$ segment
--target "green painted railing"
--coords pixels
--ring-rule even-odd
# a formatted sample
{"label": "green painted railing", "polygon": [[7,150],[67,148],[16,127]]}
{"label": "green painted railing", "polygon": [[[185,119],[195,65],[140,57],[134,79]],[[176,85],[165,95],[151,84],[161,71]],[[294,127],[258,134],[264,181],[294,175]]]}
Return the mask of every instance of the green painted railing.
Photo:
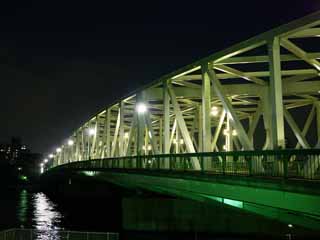
{"label": "green painted railing", "polygon": [[265,176],[270,177],[293,178],[320,180],[320,174],[319,170],[320,162],[320,149],[302,149],[298,150],[293,149],[289,150],[276,150],[254,151],[220,152],[198,153],[176,154],[147,155],[124,157],[110,158],[71,162],[69,163],[53,167],[51,169],[69,168],[76,169],[90,169],[94,170],[103,169],[135,169],[189,172],[194,171],[206,174],[238,175],[251,176]]}
{"label": "green painted railing", "polygon": [[26,240],[43,239],[58,240],[62,239],[67,240],[119,240],[119,234],[111,232],[87,232],[73,231],[57,230],[43,229],[45,230],[30,229],[14,228],[0,232],[0,240]]}

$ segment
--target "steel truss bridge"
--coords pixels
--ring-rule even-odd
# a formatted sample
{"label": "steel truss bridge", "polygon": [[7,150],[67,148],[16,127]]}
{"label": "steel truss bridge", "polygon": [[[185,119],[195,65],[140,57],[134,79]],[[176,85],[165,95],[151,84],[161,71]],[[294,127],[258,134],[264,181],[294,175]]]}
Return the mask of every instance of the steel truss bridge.
{"label": "steel truss bridge", "polygon": [[319,171],[320,155],[320,78],[320,11],[319,11],[264,33],[209,56],[167,75],[108,106],[74,131],[62,146],[58,148],[47,174],[64,171],[77,171],[128,187],[147,189],[153,191],[200,200],[209,199],[283,221],[320,230],[320,175]]}

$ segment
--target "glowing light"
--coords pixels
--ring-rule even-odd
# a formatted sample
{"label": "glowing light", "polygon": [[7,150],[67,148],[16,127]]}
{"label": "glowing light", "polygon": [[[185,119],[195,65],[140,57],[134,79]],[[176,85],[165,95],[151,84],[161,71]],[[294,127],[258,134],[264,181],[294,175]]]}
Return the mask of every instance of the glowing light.
{"label": "glowing light", "polygon": [[74,141],[70,139],[69,141],[68,139],[68,145],[70,146],[74,145]]}
{"label": "glowing light", "polygon": [[27,176],[24,175],[19,178],[22,180],[27,181],[28,180]]}
{"label": "glowing light", "polygon": [[[36,239],[59,239],[59,233],[55,230],[59,230],[56,223],[60,222],[63,218],[62,214],[59,212],[55,204],[49,200],[45,194],[43,193],[38,193],[33,195],[32,201],[33,207],[34,205],[33,216],[32,221],[34,222],[34,226],[37,231],[37,235]],[[54,230],[52,231],[47,231],[50,229]]]}
{"label": "glowing light", "polygon": [[180,139],[180,144],[184,144],[184,140],[182,139]]}
{"label": "glowing light", "polygon": [[229,133],[228,129],[224,129],[223,132],[224,135],[228,135],[228,131]]}
{"label": "glowing light", "polygon": [[49,154],[48,156],[49,158],[53,158],[55,156],[53,154]]}
{"label": "glowing light", "polygon": [[152,146],[150,145],[148,145],[147,150],[151,151],[150,150],[152,149]]}
{"label": "glowing light", "polygon": [[223,200],[224,204],[230,205],[234,207],[241,208],[243,208],[243,202],[241,201],[233,200],[224,198]]}
{"label": "glowing light", "polygon": [[151,164],[153,162],[150,160],[148,160],[148,163]]}
{"label": "glowing light", "polygon": [[225,144],[224,146],[223,144],[223,149],[226,150],[227,149]]}
{"label": "glowing light", "polygon": [[177,144],[177,143],[176,139],[173,139],[173,144]]}
{"label": "glowing light", "polygon": [[141,147],[143,148],[141,149],[146,150],[146,147],[144,146]]}
{"label": "glowing light", "polygon": [[136,106],[136,111],[139,113],[145,113],[147,110],[147,108],[145,104],[143,103],[138,103]]}
{"label": "glowing light", "polygon": [[129,138],[129,133],[127,132],[124,133],[124,138],[127,139]]}
{"label": "glowing light", "polygon": [[96,174],[96,172],[94,171],[84,171],[83,173],[87,176],[95,176]]}
{"label": "glowing light", "polygon": [[232,131],[232,134],[233,136],[237,136],[237,132],[234,128]]}
{"label": "glowing light", "polygon": [[215,106],[214,105],[211,109],[211,110],[210,114],[215,117],[216,116],[218,116],[219,112],[219,108]]}
{"label": "glowing light", "polygon": [[292,224],[288,224],[288,227],[291,228],[294,226]]}
{"label": "glowing light", "polygon": [[18,171],[21,171],[23,169],[20,167],[18,167]]}
{"label": "glowing light", "polygon": [[88,128],[88,133],[91,137],[92,136],[96,134],[96,130],[94,128],[90,128],[89,130]]}
{"label": "glowing light", "polygon": [[48,161],[48,159],[44,159],[44,163],[47,163]]}
{"label": "glowing light", "polygon": [[40,163],[40,167],[43,167],[44,165],[44,163]]}
{"label": "glowing light", "polygon": [[61,148],[57,148],[56,151],[58,153],[60,153],[62,149]]}

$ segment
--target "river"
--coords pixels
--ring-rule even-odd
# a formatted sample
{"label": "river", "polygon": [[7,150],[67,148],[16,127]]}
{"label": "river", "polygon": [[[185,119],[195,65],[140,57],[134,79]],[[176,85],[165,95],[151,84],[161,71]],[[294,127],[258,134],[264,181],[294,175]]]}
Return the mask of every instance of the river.
{"label": "river", "polygon": [[120,227],[119,215],[121,217],[121,210],[116,202],[110,202],[110,198],[107,205],[104,199],[94,199],[88,198],[77,201],[76,199],[63,199],[63,205],[59,199],[52,200],[44,192],[29,192],[24,189],[18,191],[6,191],[1,194],[0,207],[0,226],[1,230],[12,228],[30,228],[38,230],[64,230],[87,231],[98,231],[102,232],[111,231],[118,231]]}
{"label": "river", "polygon": [[[191,215],[195,223],[206,217],[206,212],[200,212],[199,204],[181,203],[177,200],[166,200],[159,201],[150,199],[141,201],[141,200],[136,201],[130,200],[125,213],[122,212],[121,201],[116,197],[84,197],[80,198],[76,197],[71,198],[65,197],[49,196],[42,192],[33,192],[23,189],[12,191],[3,191],[0,200],[0,231],[5,229],[16,228],[34,229],[38,231],[59,230],[90,232],[120,232],[122,236],[126,235],[125,239],[143,239],[147,236],[155,239],[180,239],[182,235],[171,234],[169,238],[165,234],[167,233],[153,232],[146,233],[143,228],[136,232],[127,232],[122,230],[122,216],[126,215],[128,219],[133,220],[129,224],[136,226],[142,225],[150,229],[154,228],[155,219],[165,219],[164,216],[172,216],[163,222],[174,224],[173,216],[165,214],[171,201],[179,204],[175,206],[177,212],[183,217],[176,222],[182,226],[190,223],[183,219],[189,218],[186,213],[191,209]],[[250,217],[243,218],[242,215],[231,213],[229,214],[222,213],[228,210],[218,208],[213,211],[214,217],[209,217],[212,221],[212,228],[222,225],[226,225],[225,217],[230,216],[227,220],[228,224],[234,228],[235,224],[240,224],[241,220],[249,223],[240,226],[245,226],[249,229],[254,225],[255,221],[260,221],[258,217],[253,217],[250,224]],[[262,231],[264,225],[269,225],[269,230],[272,229],[283,237],[291,231],[283,230],[286,225],[270,221],[261,221],[260,228]],[[183,236],[186,239],[217,239],[215,238],[204,238],[189,233]],[[141,209],[145,209],[142,214],[146,219],[141,218]],[[240,219],[232,223],[237,217]],[[37,239],[50,239],[46,237]],[[223,216],[222,221],[219,217]],[[222,239],[230,239],[228,238],[219,238]]]}

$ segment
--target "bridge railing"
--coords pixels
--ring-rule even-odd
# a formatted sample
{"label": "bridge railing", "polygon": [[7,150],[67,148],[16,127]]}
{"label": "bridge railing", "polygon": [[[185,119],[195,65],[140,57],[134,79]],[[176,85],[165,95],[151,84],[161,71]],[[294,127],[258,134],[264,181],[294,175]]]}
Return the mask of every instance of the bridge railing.
{"label": "bridge railing", "polygon": [[[277,150],[255,151],[221,152],[198,153],[176,154],[147,155],[124,157],[97,159],[85,161],[79,161],[57,166],[57,168],[97,169],[133,169],[156,170],[160,170],[180,172],[186,171],[198,172],[206,174],[238,175],[249,176],[260,176],[290,178],[313,179],[320,179],[320,174],[319,170],[320,162],[320,149],[311,149],[295,150]],[[195,169],[193,165],[195,160],[200,162],[200,169]]]}
{"label": "bridge railing", "polygon": [[38,240],[43,239],[58,240],[62,239],[67,240],[119,240],[119,233],[107,232],[85,232],[75,231],[53,230],[45,230],[29,229],[25,229],[13,228],[0,232],[0,240],[17,240],[15,239],[22,240],[33,240],[37,239]]}

